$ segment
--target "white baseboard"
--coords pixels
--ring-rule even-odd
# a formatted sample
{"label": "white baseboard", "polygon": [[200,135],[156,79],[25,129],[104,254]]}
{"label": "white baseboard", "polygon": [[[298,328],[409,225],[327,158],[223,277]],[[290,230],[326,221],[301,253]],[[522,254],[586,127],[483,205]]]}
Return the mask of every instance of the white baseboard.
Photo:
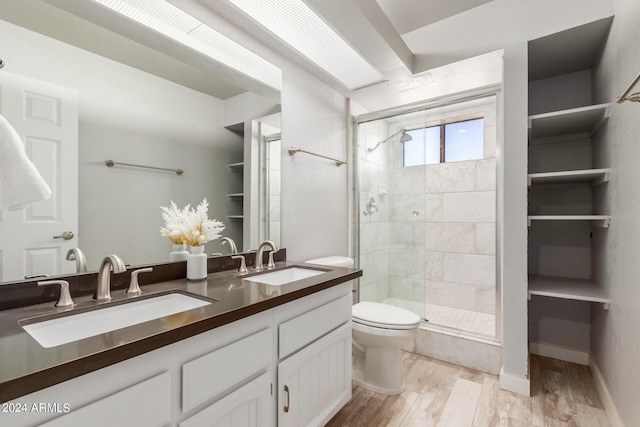
{"label": "white baseboard", "polygon": [[588,366],[589,364],[589,353],[584,351],[554,345],[540,342],[529,342],[529,349],[530,353],[541,356],[557,359]]}
{"label": "white baseboard", "polygon": [[527,396],[530,396],[530,382],[529,378],[505,372],[503,367],[500,372],[499,381],[500,379],[500,388],[505,389],[509,391]]}
{"label": "white baseboard", "polygon": [[618,412],[617,408],[609,391],[603,376],[594,359],[591,359],[589,365],[599,394],[606,411],[611,427],[625,427]]}

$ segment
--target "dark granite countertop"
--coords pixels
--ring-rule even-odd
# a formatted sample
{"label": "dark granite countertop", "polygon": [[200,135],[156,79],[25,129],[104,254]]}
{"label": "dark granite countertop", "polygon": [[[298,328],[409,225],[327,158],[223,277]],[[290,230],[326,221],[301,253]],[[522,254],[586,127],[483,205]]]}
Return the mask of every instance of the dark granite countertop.
{"label": "dark granite countertop", "polygon": [[[5,402],[162,347],[345,282],[360,277],[362,272],[356,269],[305,264],[287,261],[276,262],[276,269],[302,265],[325,272],[319,275],[291,282],[281,286],[275,286],[243,279],[260,273],[241,275],[234,269],[209,274],[206,280],[194,281],[182,279],[150,284],[142,286],[143,295],[135,297],[127,296],[124,290],[112,291],[112,300],[107,303],[97,303],[88,296],[75,297],[76,305],[72,310],[55,308],[51,302],[7,310],[0,312],[0,403]],[[46,319],[61,312],[71,313],[106,304],[112,305],[171,291],[185,292],[216,301],[206,306],[73,342],[50,348],[44,348],[22,328],[21,323],[32,322],[33,318]]]}

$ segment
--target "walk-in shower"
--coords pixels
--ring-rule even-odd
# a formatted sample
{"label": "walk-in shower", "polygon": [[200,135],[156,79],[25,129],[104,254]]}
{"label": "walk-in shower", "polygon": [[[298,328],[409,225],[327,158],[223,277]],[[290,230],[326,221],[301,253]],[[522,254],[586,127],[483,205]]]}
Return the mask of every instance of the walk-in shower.
{"label": "walk-in shower", "polygon": [[443,103],[390,116],[369,114],[357,121],[355,158],[357,218],[355,226],[358,262],[364,273],[359,283],[358,300],[381,302],[406,308],[418,314],[426,324],[483,337],[496,337],[496,97],[492,95],[448,104]]}

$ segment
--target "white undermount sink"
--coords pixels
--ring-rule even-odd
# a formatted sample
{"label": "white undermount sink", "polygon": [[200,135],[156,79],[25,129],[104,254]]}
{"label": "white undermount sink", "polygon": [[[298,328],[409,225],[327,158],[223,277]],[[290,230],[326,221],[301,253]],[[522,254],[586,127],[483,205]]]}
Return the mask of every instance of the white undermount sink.
{"label": "white undermount sink", "polygon": [[171,293],[141,299],[84,312],[60,317],[35,323],[21,325],[39,344],[46,348],[53,347],[127,327],[211,304],[211,302],[179,293]]}
{"label": "white undermount sink", "polygon": [[264,273],[245,278],[243,280],[256,282],[270,285],[279,286],[295,281],[326,273],[324,271],[298,267],[291,267]]}

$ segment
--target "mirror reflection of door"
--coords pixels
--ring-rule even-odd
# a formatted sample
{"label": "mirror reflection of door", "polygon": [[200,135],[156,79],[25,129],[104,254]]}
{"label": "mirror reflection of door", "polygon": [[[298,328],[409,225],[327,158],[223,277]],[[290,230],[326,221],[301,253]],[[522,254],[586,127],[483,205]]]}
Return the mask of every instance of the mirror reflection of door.
{"label": "mirror reflection of door", "polygon": [[0,210],[0,281],[20,280],[28,276],[46,273],[52,275],[75,273],[75,263],[66,261],[65,257],[68,250],[77,246],[78,206],[77,164],[78,160],[78,95],[76,91],[49,83],[13,74],[3,70],[0,74],[0,112],[18,133],[24,142],[27,154],[54,193],[49,200],[37,202],[21,210],[14,211]]}

